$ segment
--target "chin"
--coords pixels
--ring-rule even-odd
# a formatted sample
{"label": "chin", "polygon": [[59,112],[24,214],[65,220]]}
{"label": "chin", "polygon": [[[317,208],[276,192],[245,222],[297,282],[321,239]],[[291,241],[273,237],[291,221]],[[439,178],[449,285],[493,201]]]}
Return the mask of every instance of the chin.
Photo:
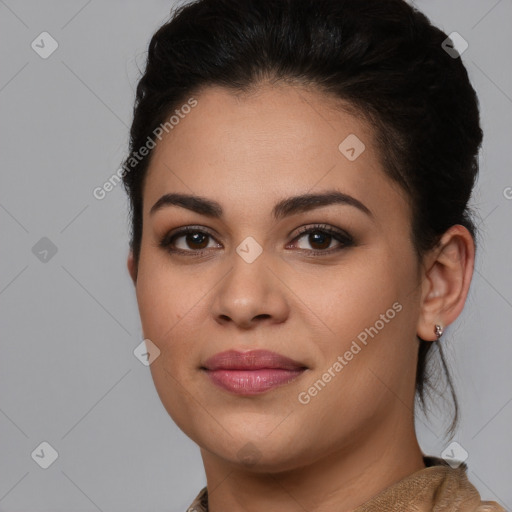
{"label": "chin", "polygon": [[251,424],[249,415],[245,414],[241,420],[245,419],[244,423],[228,423],[223,417],[219,417],[219,422],[224,428],[220,427],[213,421],[208,424],[200,424],[183,431],[205,452],[203,456],[221,459],[228,464],[237,466],[256,473],[276,473],[292,470],[306,463],[309,458],[313,459],[318,456],[319,450],[312,447],[313,443],[311,439],[304,437],[302,427],[297,430],[284,427],[286,420],[281,425],[276,427],[282,420],[274,417],[272,421],[260,421],[261,429]]}
{"label": "chin", "polygon": [[228,464],[242,468],[255,473],[279,473],[296,469],[307,462],[299,447],[295,446],[283,441],[282,443],[265,441],[256,442],[250,440],[240,438],[236,441],[230,440],[225,444],[212,442],[212,439],[208,440],[207,444],[200,447],[214,457],[222,459]]}

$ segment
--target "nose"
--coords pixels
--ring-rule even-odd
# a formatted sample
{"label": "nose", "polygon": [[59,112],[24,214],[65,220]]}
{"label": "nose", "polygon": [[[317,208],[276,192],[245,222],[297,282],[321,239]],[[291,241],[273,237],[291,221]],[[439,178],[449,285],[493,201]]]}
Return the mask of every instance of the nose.
{"label": "nose", "polygon": [[268,324],[278,324],[285,321],[289,313],[289,307],[285,292],[286,288],[273,270],[269,266],[266,258],[262,254],[255,262],[247,263],[235,253],[232,267],[215,291],[215,297],[212,308],[212,313],[218,323],[225,325],[232,324],[242,329],[251,329],[264,322]]}

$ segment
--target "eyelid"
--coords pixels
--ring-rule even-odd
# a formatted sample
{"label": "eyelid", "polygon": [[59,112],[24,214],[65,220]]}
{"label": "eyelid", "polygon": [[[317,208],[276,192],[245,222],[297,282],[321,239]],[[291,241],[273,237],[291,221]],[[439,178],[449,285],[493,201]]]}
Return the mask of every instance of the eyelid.
{"label": "eyelid", "polygon": [[319,232],[326,233],[339,242],[339,246],[324,250],[316,249],[300,249],[306,253],[321,254],[326,255],[331,254],[345,248],[352,246],[354,243],[354,238],[349,233],[342,229],[326,224],[314,223],[316,224],[311,224],[300,227],[298,232],[290,243],[294,243],[305,235],[311,233]]}
{"label": "eyelid", "polygon": [[345,238],[352,241],[353,237],[349,233],[344,230],[340,228],[335,227],[328,224],[318,223],[312,223],[314,224],[309,224],[299,227],[297,233],[293,239],[294,240],[303,235],[308,233],[317,231],[326,232],[330,234]]}
{"label": "eyelid", "polygon": [[[286,245],[288,246],[307,234],[314,232],[323,232],[329,234],[339,242],[340,246],[324,250],[318,249],[299,249],[308,253],[323,254],[328,254],[349,246],[353,244],[354,240],[352,236],[344,230],[327,224],[314,223],[299,227],[297,232],[292,240]],[[196,255],[200,255],[205,252],[208,252],[210,248],[196,250],[170,249],[171,242],[174,238],[178,238],[185,236],[189,233],[201,233],[206,235],[218,242],[215,235],[213,235],[210,229],[203,226],[195,225],[190,225],[174,229],[165,235],[161,240],[158,245],[171,253],[176,253]]]}
{"label": "eyelid", "polygon": [[[158,245],[165,248],[170,244],[172,239],[180,237],[185,235],[189,233],[202,233],[207,235],[211,238],[216,240],[216,236],[212,233],[210,229],[203,226],[195,225],[190,225],[188,226],[183,226],[175,229],[165,234],[161,240]],[[184,251],[187,252],[201,252],[199,251],[194,251]]]}

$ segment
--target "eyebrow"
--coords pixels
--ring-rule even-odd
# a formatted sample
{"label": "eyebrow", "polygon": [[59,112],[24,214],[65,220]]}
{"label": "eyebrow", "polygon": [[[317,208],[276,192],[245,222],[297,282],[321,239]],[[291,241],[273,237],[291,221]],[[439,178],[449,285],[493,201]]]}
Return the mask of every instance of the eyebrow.
{"label": "eyebrow", "polygon": [[[280,201],[274,206],[272,213],[275,220],[279,220],[285,217],[322,207],[335,204],[339,204],[348,205],[356,208],[373,218],[372,212],[361,202],[355,198],[347,194],[337,191],[328,191],[323,193],[311,194],[306,194],[290,197]],[[195,195],[176,193],[169,193],[160,197],[150,210],[150,216],[165,207],[176,206],[184,208],[205,216],[213,218],[221,218],[223,214],[222,206],[216,201]]]}

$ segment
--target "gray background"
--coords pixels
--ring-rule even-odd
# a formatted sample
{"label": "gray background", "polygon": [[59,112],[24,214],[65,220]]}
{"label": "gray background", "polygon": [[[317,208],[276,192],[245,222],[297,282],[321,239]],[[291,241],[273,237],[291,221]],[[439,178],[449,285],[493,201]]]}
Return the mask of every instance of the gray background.
{"label": "gray background", "polygon": [[[125,265],[128,240],[127,202],[120,184],[101,201],[91,193],[116,171],[126,151],[135,85],[150,37],[168,16],[171,1],[72,1],[0,0],[0,109],[1,171],[0,210],[1,234],[0,311],[2,326],[0,365],[0,511],[184,511],[205,482],[198,448],[175,426],[160,403],[148,369],[132,353],[142,339],[134,290]],[[512,0],[418,0],[415,4],[446,32],[458,31],[470,44],[463,58],[480,98],[485,139],[481,157],[481,173],[473,201],[482,234],[472,289],[464,312],[444,337],[462,408],[462,424],[454,439],[469,453],[469,477],[485,499],[497,500],[509,510],[512,506],[512,393],[511,368],[512,299],[511,242],[512,184],[510,167],[512,75],[510,71]],[[439,456],[451,441],[443,438],[443,426],[434,416],[430,422],[418,417],[418,433],[423,452]],[[31,47],[31,42],[45,30],[60,44],[50,58],[42,59]],[[60,455],[45,471],[30,456],[43,440],[51,444]],[[56,254],[41,262],[31,249],[44,236],[58,248]]]}

